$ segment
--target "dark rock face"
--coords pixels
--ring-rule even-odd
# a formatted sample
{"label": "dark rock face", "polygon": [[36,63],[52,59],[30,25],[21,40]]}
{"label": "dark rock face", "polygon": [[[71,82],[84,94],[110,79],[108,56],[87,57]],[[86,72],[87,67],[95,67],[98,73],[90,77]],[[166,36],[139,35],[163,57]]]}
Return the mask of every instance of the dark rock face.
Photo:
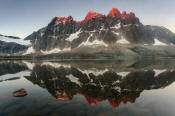
{"label": "dark rock face", "polygon": [[43,28],[37,31],[38,32],[33,32],[33,33],[25,38],[25,40],[31,40],[32,41],[37,38],[42,37],[43,33],[45,32],[45,28]]}
{"label": "dark rock face", "polygon": [[0,53],[7,54],[11,54],[19,52],[24,50],[28,48],[27,46],[22,45],[15,43],[9,42],[11,43],[7,42],[9,43],[1,41],[0,42]]}
{"label": "dark rock face", "polygon": [[175,42],[175,34],[171,32],[167,29],[161,27],[149,26],[143,26],[133,12],[127,14],[125,11],[121,13],[117,9],[113,8],[109,13],[108,16],[103,15],[99,13],[92,11],[90,11],[87,15],[84,20],[78,22],[76,21],[70,16],[66,18],[64,17],[56,17],[44,28],[30,35],[26,38],[24,39],[28,40],[32,40],[33,42],[33,46],[36,51],[44,50],[50,50],[54,48],[58,48],[61,50],[65,48],[71,48],[71,49],[75,48],[79,46],[84,42],[92,42],[96,40],[101,41],[110,46],[117,43],[117,41],[122,39],[123,38],[124,38],[131,43],[138,44],[154,44],[154,39],[156,38],[162,42],[164,42],[168,44],[174,44]]}

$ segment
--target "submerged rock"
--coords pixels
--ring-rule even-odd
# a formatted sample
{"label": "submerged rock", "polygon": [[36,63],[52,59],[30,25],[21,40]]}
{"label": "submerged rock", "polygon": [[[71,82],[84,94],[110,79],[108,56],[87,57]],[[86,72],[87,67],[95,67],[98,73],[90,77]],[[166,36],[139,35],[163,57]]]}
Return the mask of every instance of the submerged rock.
{"label": "submerged rock", "polygon": [[27,96],[27,91],[25,89],[21,89],[19,90],[18,90],[14,92],[13,93],[13,97],[22,97]]}

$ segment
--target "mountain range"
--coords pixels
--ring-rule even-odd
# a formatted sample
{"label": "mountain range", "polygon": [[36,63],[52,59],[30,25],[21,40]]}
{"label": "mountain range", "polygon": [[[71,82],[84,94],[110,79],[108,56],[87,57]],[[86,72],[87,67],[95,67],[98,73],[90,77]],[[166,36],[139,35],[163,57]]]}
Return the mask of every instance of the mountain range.
{"label": "mountain range", "polygon": [[3,35],[0,34],[0,54],[4,55],[7,54],[12,54],[17,53],[24,50],[29,49],[27,48],[31,45],[30,40],[26,41],[21,39],[21,38],[13,36],[9,36]]}
{"label": "mountain range", "polygon": [[[127,53],[131,56],[157,56],[155,55],[162,56],[175,56],[174,50],[175,50],[174,46],[175,42],[175,34],[169,30],[164,27],[147,25],[143,25],[140,21],[138,17],[132,12],[128,13],[125,11],[121,12],[116,8],[112,8],[107,15],[102,14],[94,11],[89,11],[85,17],[82,21],[78,21],[74,20],[72,16],[64,17],[54,17],[48,25],[26,37],[23,41],[30,41],[32,44],[24,45],[17,45],[22,49],[18,50],[14,50],[20,55],[38,55],[51,56],[56,53],[59,58],[61,53],[63,57],[68,54],[97,54],[101,53],[104,54],[108,53],[126,56]],[[2,50],[0,52],[5,53],[9,53]]]}

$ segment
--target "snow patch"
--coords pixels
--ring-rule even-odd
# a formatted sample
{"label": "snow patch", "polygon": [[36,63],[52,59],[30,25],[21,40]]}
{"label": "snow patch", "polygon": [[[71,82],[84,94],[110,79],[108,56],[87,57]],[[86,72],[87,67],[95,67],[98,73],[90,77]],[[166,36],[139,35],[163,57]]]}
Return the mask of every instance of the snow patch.
{"label": "snow patch", "polygon": [[71,73],[70,75],[66,76],[71,82],[75,83],[80,86],[81,86],[81,83],[80,83],[78,78],[74,77]]}
{"label": "snow patch", "polygon": [[77,30],[77,32],[70,35],[66,40],[71,41],[69,42],[73,41],[73,40],[78,38],[81,31],[80,29],[78,32]]}
{"label": "snow patch", "polygon": [[107,69],[103,70],[99,70],[94,68],[94,69],[85,70],[81,70],[79,69],[81,72],[87,75],[90,75],[88,74],[92,73],[96,76],[102,75],[106,72],[110,70]]}
{"label": "snow patch", "polygon": [[98,46],[103,46],[108,47],[108,46],[105,42],[97,40],[95,40],[91,42],[89,40],[91,36],[92,38],[92,34],[88,37],[87,41],[81,43],[78,47],[83,46],[93,46],[93,48],[97,47]]}
{"label": "snow patch", "polygon": [[32,47],[29,47],[25,53],[22,54],[25,55],[31,54],[35,52],[34,48],[31,46]]}
{"label": "snow patch", "polygon": [[171,46],[175,44],[171,43],[170,43]]}
{"label": "snow patch", "polygon": [[91,31],[89,32],[95,33],[97,31],[95,30]]}
{"label": "snow patch", "polygon": [[50,62],[44,62],[43,64],[42,62],[42,67],[43,65],[50,66],[56,68],[64,67],[65,68],[71,68],[71,65],[58,63]]}
{"label": "snow patch", "polygon": [[41,38],[44,34],[44,32],[41,32],[40,34]]}
{"label": "snow patch", "polygon": [[124,44],[129,44],[131,42],[127,41],[123,36],[121,39],[117,41],[117,43]]}
{"label": "snow patch", "polygon": [[156,69],[152,70],[155,72],[155,76],[154,74],[155,77],[168,70],[165,69],[161,70]]}
{"label": "snow patch", "polygon": [[101,25],[100,31],[105,30],[107,29],[104,28],[104,24],[102,27]]}
{"label": "snow patch", "polygon": [[114,26],[110,28],[114,29],[120,29],[121,27],[121,23],[119,23]]}
{"label": "snow patch", "polygon": [[120,93],[121,93],[121,88],[117,86],[115,87],[112,88]]}
{"label": "snow patch", "polygon": [[29,68],[27,69],[34,70],[32,69],[36,66],[34,65],[36,64],[25,61],[21,61],[25,64],[27,64],[25,65]]}
{"label": "snow patch", "polygon": [[95,40],[92,42],[87,41],[82,43],[82,45],[87,46],[93,46],[94,44],[94,47],[101,45],[107,47],[108,45],[102,41],[96,40]]}
{"label": "snow patch", "polygon": [[40,51],[44,54],[50,54],[62,52],[66,51],[70,51],[72,49],[70,48],[65,48],[62,50],[58,48],[54,48],[54,49],[48,51],[44,51],[42,50]]}
{"label": "snow patch", "polygon": [[118,32],[112,31],[115,35],[119,36],[121,34]]}
{"label": "snow patch", "polygon": [[42,50],[40,51],[44,54],[46,54],[59,53],[61,50],[58,48],[54,48],[54,49],[48,51],[44,51]]}
{"label": "snow patch", "polygon": [[0,76],[0,80],[4,81],[5,80],[12,79],[18,77],[30,76],[31,72],[29,71],[23,71],[13,74],[7,74]]}
{"label": "snow patch", "polygon": [[26,46],[30,46],[31,44],[30,40],[16,39],[6,37],[2,36],[0,36],[0,41],[7,42],[8,43],[12,42],[15,43]]}
{"label": "snow patch", "polygon": [[167,44],[160,41],[156,38],[154,40],[154,44],[152,45],[157,46],[166,46]]}
{"label": "snow patch", "polygon": [[118,76],[122,76],[122,78],[127,76],[130,72],[120,72],[116,74],[120,75]]}
{"label": "snow patch", "polygon": [[120,80],[118,80],[112,83],[114,84],[111,85],[119,84],[120,82]]}

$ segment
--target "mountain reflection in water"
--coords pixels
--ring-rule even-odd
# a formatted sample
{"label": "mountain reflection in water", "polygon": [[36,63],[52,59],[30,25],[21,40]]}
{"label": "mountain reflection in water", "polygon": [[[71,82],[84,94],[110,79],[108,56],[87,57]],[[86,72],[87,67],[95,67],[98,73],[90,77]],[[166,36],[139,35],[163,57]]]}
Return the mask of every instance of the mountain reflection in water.
{"label": "mountain reflection in water", "polygon": [[160,71],[162,70],[146,70],[127,72],[119,72],[119,73],[105,69],[105,70],[90,69],[88,70],[82,70],[71,66],[55,64],[56,67],[53,67],[53,64],[44,64],[40,66],[39,65],[35,66],[31,74],[31,76],[27,77],[26,78],[32,82],[42,87],[47,89],[52,95],[54,98],[62,100],[67,99],[72,100],[74,95],[75,95],[79,94],[84,96],[90,105],[94,106],[93,105],[103,101],[108,100],[112,107],[118,107],[122,101],[125,105],[127,102],[134,103],[136,99],[136,98],[140,96],[140,93],[144,90],[148,90],[161,88],[171,84],[175,80],[174,75],[175,75],[175,71],[173,70],[163,70],[163,72]]}
{"label": "mountain reflection in water", "polygon": [[[20,80],[22,78],[27,79],[27,81],[42,88],[47,91],[53,98],[59,101],[65,102],[69,105],[69,101],[74,101],[75,96],[82,96],[85,98],[89,105],[94,107],[96,105],[104,102],[108,102],[113,108],[118,108],[122,102],[123,105],[128,103],[132,104],[135,103],[137,98],[139,98],[142,92],[146,90],[151,90],[162,89],[172,84],[175,80],[175,76],[174,63],[167,63],[164,66],[164,61],[160,62],[152,64],[149,61],[149,65],[143,64],[137,62],[132,64],[116,62],[103,63],[93,62],[81,63],[83,62],[75,63],[77,62],[71,63],[45,62],[38,62],[32,63],[28,61],[8,62],[4,61],[0,63],[0,78],[1,82],[0,85],[7,82],[11,82]],[[9,108],[11,103],[6,103],[8,104],[6,107],[0,106],[0,114],[5,116],[5,114],[2,110],[8,106]],[[24,97],[32,99],[29,91],[29,96],[24,96]],[[38,93],[37,94],[38,98],[43,96]],[[25,110],[25,107],[23,109],[21,106],[20,110]],[[10,100],[13,104],[15,103]],[[25,104],[21,105],[25,106]],[[64,113],[61,114],[64,115]]]}

